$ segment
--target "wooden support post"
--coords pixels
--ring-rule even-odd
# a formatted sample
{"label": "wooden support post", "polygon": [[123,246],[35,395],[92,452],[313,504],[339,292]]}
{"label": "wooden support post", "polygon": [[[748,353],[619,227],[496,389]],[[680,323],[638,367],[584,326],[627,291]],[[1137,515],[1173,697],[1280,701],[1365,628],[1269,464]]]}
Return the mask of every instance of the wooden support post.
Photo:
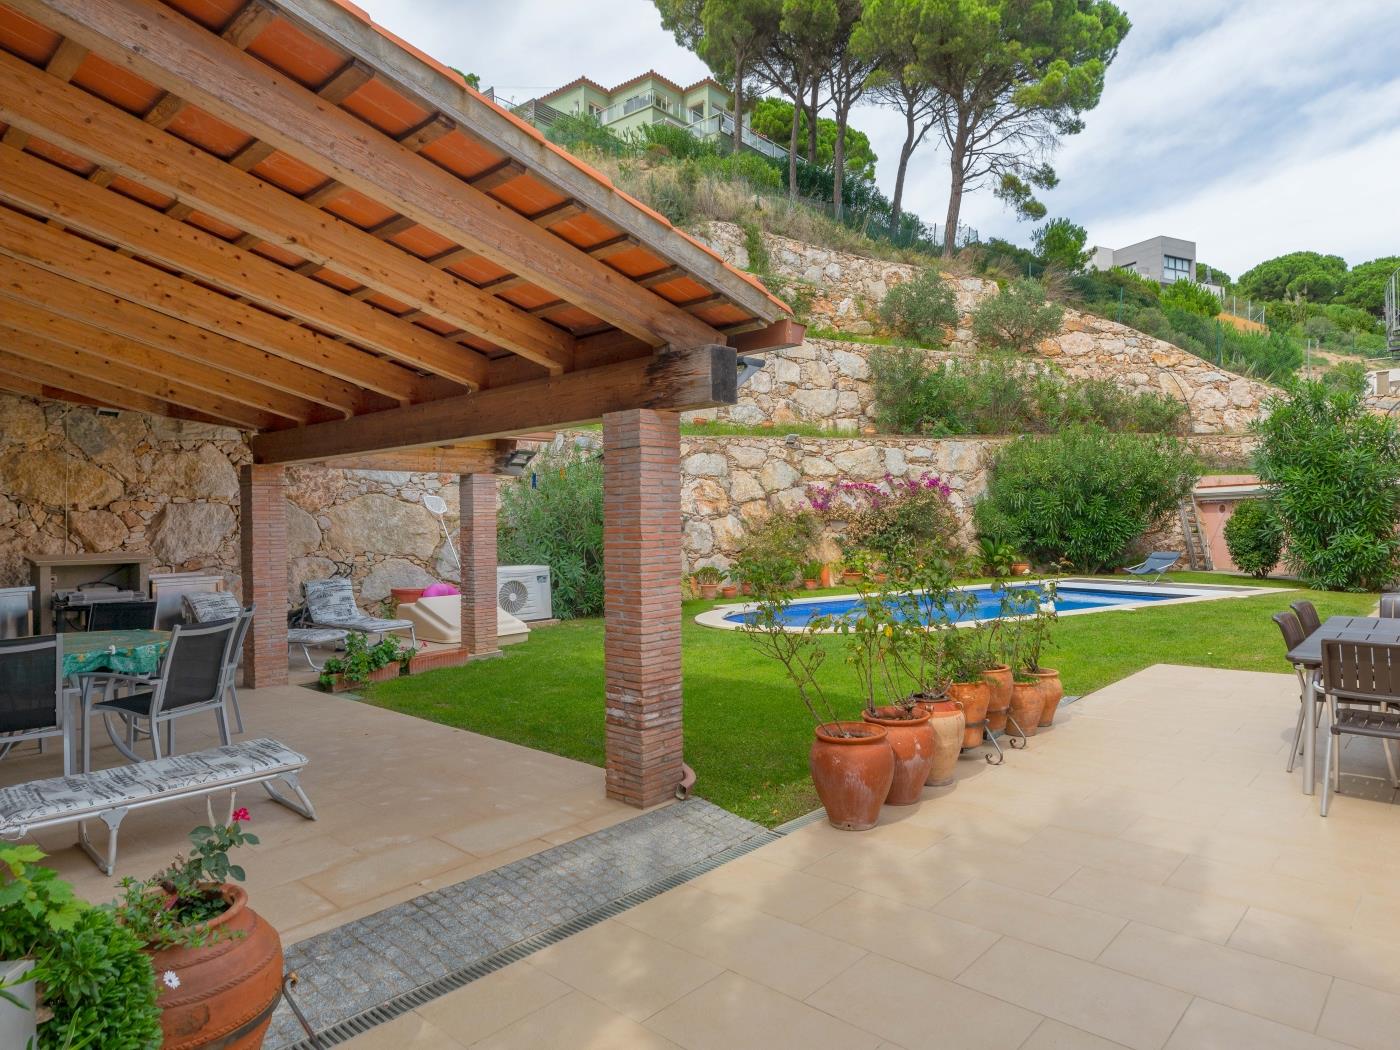
{"label": "wooden support post", "polygon": [[671,798],[682,777],[681,532],[678,416],[671,412],[637,409],[604,415],[604,439],[606,778],[608,796],[643,809]]}
{"label": "wooden support post", "polygon": [[474,657],[498,652],[497,590],[496,580],[497,560],[497,522],[498,488],[495,478],[489,474],[464,474],[459,479],[460,504],[459,555],[461,566],[460,588],[462,605],[461,626],[461,647]]}
{"label": "wooden support post", "polygon": [[245,641],[243,666],[244,684],[251,688],[284,685],[288,683],[288,643],[287,639],[288,567],[287,519],[285,501],[285,471],[281,465],[242,465],[240,472],[241,515],[241,557],[244,604],[256,604],[256,613]]}

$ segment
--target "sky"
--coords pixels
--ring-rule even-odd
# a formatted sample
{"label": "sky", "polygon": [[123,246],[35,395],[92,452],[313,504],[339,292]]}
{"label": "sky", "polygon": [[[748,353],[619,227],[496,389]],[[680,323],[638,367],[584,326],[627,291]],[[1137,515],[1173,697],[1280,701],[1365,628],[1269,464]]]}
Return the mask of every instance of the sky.
{"label": "sky", "polygon": [[[1400,252],[1400,0],[1119,0],[1134,24],[1109,72],[1102,103],[1086,115],[1086,131],[1065,141],[1052,159],[1061,184],[1042,196],[1051,217],[1067,217],[1087,228],[1090,243],[1120,247],[1160,234],[1196,241],[1198,258],[1236,276],[1263,259],[1302,248],[1341,255],[1351,264]],[[610,87],[650,68],[680,83],[690,83],[708,74],[703,62],[674,43],[649,0],[518,0],[504,5],[456,0],[356,0],[378,22],[441,60],[480,76],[482,85],[521,102],[583,75]],[[911,162],[905,205],[928,221],[943,221],[948,194],[947,152],[927,142]],[[902,116],[875,106],[860,106],[851,123],[869,134],[878,157],[877,180],[890,193],[903,131]],[[1034,224],[1017,221],[986,187],[964,198],[962,221],[980,232],[1028,245]]]}

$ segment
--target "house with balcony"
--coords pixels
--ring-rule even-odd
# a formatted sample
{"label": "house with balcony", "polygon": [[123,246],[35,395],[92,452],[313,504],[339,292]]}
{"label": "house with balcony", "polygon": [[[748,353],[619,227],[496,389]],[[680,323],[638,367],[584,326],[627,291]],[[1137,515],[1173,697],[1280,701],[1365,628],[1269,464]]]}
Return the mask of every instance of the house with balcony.
{"label": "house with balcony", "polygon": [[[548,93],[515,106],[515,112],[539,128],[548,127],[560,114],[591,117],[622,138],[639,137],[644,126],[665,123],[684,128],[700,139],[732,142],[734,119],[732,94],[711,77],[684,87],[652,70],[609,88],[582,76]],[[740,122],[744,147],[785,162],[787,149],[752,131],[747,113]]]}

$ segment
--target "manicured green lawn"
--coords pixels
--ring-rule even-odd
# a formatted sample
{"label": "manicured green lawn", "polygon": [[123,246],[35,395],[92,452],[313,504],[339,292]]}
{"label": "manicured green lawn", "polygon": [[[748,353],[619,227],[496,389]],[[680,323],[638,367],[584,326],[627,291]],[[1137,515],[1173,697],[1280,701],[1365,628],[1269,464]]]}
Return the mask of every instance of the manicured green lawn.
{"label": "manicured green lawn", "polygon": [[[687,601],[683,634],[686,760],[698,772],[697,793],[739,815],[772,826],[817,807],[806,769],[811,723],[776,665],[759,658],[742,634],[697,626],[692,617],[718,602]],[[508,649],[502,658],[373,685],[367,699],[376,705],[600,765],[604,758],[603,623],[593,618],[535,630],[526,644]],[[1287,673],[1280,636],[1269,616],[1297,597],[1311,597],[1322,616],[1366,613],[1376,602],[1375,596],[1297,590],[1293,593],[1067,617],[1059,622],[1050,664],[1061,669],[1067,693],[1083,695],[1157,662]],[[832,639],[833,652],[827,663],[833,696],[855,717],[854,680]],[[1169,578],[1179,582],[1235,582],[1217,574],[1175,573]]]}

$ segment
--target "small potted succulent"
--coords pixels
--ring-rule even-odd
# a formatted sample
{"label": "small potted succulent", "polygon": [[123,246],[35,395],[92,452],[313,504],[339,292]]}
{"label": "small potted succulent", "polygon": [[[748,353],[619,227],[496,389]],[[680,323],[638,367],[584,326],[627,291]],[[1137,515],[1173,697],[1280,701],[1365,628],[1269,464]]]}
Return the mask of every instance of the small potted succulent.
{"label": "small potted succulent", "polygon": [[331,692],[342,692],[356,688],[367,682],[385,681],[397,677],[405,671],[416,654],[415,648],[392,635],[386,635],[374,646],[369,645],[366,636],[360,632],[351,632],[346,638],[344,655],[328,658],[317,679],[322,689]]}
{"label": "small potted succulent", "polygon": [[695,585],[702,599],[713,599],[717,596],[719,588],[725,575],[716,566],[708,565],[697,569],[694,574]]}
{"label": "small potted succulent", "polygon": [[802,568],[803,585],[806,590],[817,590],[821,585],[821,579],[824,567],[820,560],[813,560],[804,564]]}

